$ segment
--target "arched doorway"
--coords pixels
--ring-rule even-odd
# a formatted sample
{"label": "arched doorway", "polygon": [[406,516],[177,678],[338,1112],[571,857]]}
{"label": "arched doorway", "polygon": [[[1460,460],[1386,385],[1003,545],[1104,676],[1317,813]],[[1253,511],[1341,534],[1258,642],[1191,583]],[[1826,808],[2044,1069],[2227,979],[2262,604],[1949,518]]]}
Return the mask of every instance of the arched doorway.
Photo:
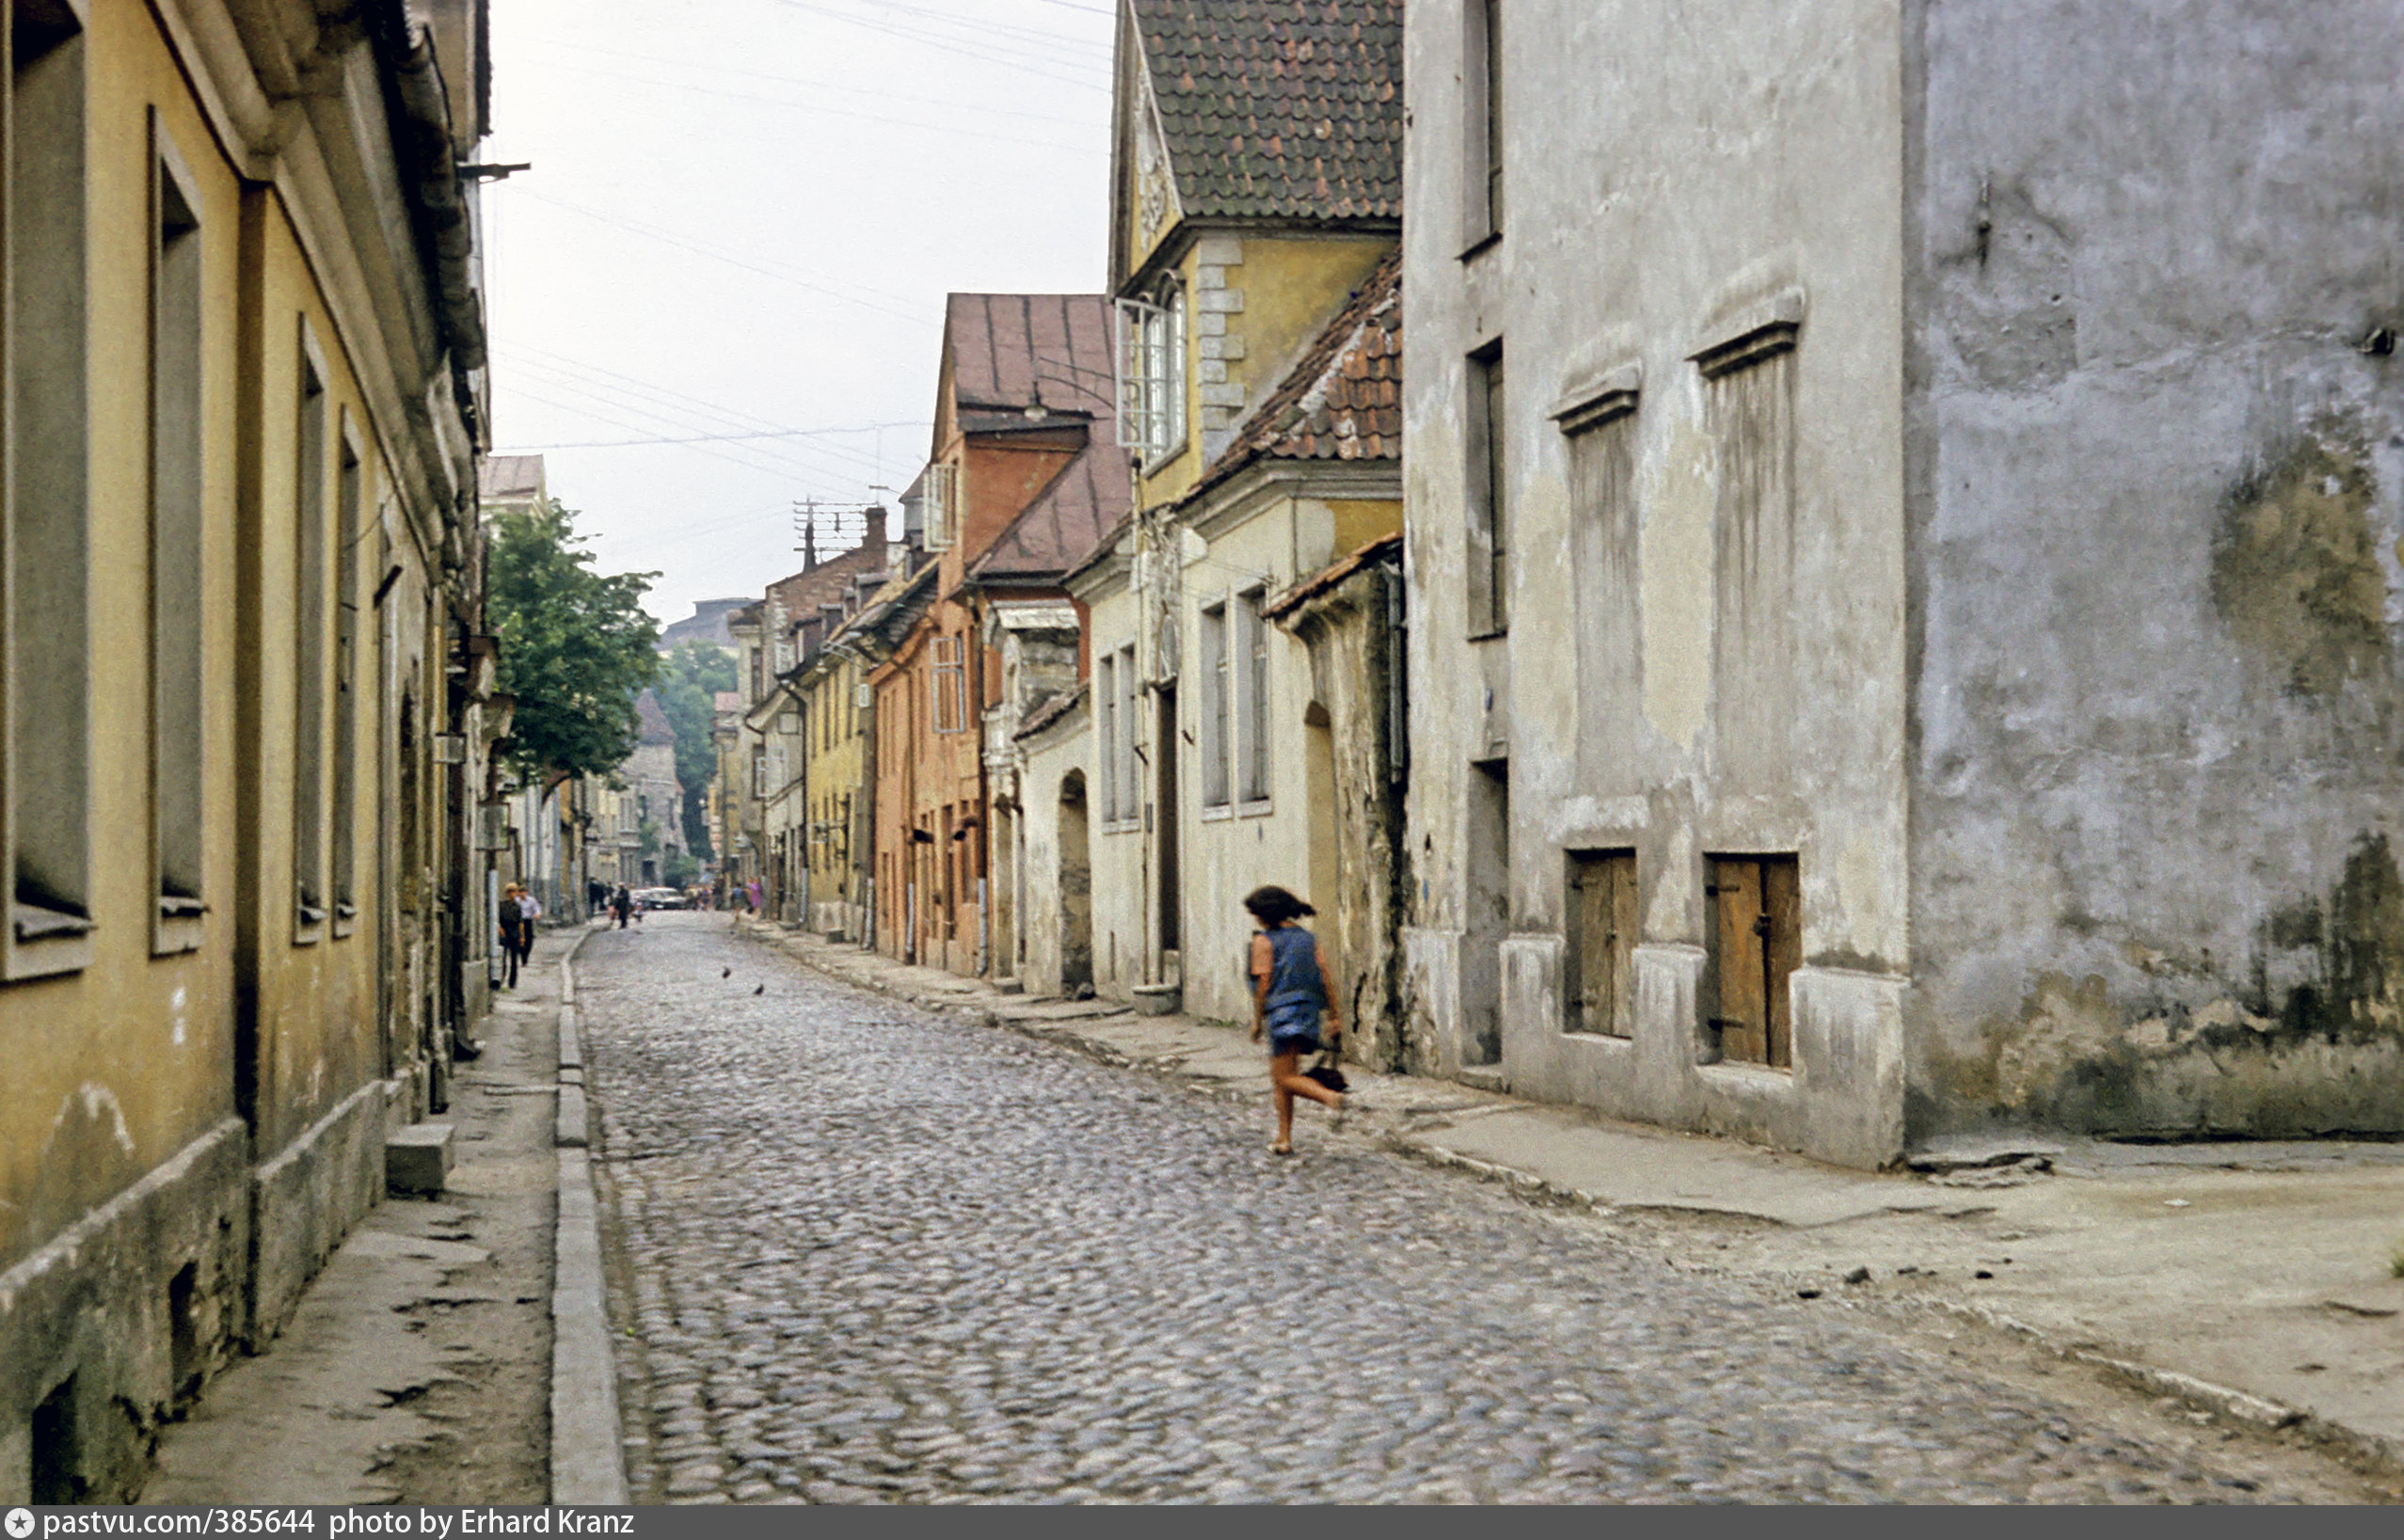
{"label": "arched doorway", "polygon": [[1060,906],[1061,987],[1064,993],[1092,984],[1091,930],[1091,900],[1086,785],[1082,770],[1068,772],[1061,785],[1059,816],[1059,890]]}

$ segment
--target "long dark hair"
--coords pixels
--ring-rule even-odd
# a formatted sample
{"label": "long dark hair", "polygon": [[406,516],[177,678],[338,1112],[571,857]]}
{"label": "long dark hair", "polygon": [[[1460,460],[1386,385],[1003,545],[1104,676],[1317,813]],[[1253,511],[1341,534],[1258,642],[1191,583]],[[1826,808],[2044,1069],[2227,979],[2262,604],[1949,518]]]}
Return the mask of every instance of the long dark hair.
{"label": "long dark hair", "polygon": [[1312,905],[1282,886],[1266,885],[1254,890],[1243,899],[1243,906],[1266,927],[1273,928],[1296,919],[1316,914]]}

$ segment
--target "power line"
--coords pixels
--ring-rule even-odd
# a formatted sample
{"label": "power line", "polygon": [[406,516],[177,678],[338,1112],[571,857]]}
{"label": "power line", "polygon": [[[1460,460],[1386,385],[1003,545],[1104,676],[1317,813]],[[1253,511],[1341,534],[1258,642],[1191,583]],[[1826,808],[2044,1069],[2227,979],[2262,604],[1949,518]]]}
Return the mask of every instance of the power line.
{"label": "power line", "polygon": [[876,431],[881,429],[928,425],[928,419],[842,428],[762,430],[757,432],[674,437],[658,437],[536,445],[492,452],[518,454],[557,451],[633,447],[846,435]]}
{"label": "power line", "polygon": [[[846,85],[754,70],[745,70],[719,63],[672,59],[572,42],[557,42],[551,46],[570,51],[638,63],[660,64],[717,75],[734,75],[891,103],[895,95],[889,90]],[[1005,116],[1079,128],[1096,127],[1092,119],[1074,119],[1019,109],[980,104],[958,109],[963,112]]]}
{"label": "power line", "polygon": [[[639,398],[645,410],[674,427],[685,426],[678,418],[698,426],[749,434],[768,429],[783,434],[788,426],[734,407],[670,389],[652,381],[528,344],[510,343],[501,350],[514,357],[520,351],[537,357],[527,359],[538,370],[585,378],[593,386]],[[839,445],[810,446],[850,459],[855,463],[881,468],[881,460]],[[877,424],[871,430],[881,432],[884,424]]]}
{"label": "power line", "polygon": [[514,196],[544,203],[702,256],[816,292],[843,302],[880,311],[901,320],[931,325],[930,311],[923,310],[914,313],[844,294],[828,284],[771,268],[641,223],[549,197],[529,188],[512,189]]}
{"label": "power line", "polygon": [[[858,112],[854,109],[818,104],[661,79],[651,76],[624,73],[557,62],[551,67],[564,71],[689,92],[720,100],[751,102],[802,111],[839,117],[857,121],[958,135],[961,125],[894,118]],[[1108,152],[1102,148],[985,132],[977,136],[991,142],[1027,146],[1070,154],[1101,155]]]}

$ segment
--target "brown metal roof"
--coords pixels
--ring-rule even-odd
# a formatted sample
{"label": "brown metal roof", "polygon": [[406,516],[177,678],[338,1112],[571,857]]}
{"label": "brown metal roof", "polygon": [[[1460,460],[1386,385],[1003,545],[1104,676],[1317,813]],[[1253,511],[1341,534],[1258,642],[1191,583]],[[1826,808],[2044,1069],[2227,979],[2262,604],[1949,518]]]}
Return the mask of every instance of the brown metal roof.
{"label": "brown metal roof", "polygon": [[1101,294],[1001,294],[955,293],[947,297],[945,348],[952,369],[955,410],[964,414],[979,408],[1015,413],[1035,405],[1055,411],[1106,414],[1111,411],[1114,374],[1109,304]]}
{"label": "brown metal roof", "polygon": [[1079,564],[1127,513],[1132,504],[1132,475],[1123,451],[1115,448],[1106,428],[1096,428],[1084,448],[995,541],[970,569],[973,576],[989,580],[1017,577],[1057,579]]}
{"label": "brown metal roof", "polygon": [[1266,218],[1344,222],[1400,220],[1402,205],[1403,77],[1403,0],[1131,0],[1180,201],[1187,218]]}

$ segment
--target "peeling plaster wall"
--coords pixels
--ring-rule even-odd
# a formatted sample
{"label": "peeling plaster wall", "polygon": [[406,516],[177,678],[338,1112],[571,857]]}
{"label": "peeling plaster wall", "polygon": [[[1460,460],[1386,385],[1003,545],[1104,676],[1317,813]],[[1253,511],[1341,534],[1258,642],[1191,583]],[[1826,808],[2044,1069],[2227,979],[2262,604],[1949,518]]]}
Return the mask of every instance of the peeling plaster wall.
{"label": "peeling plaster wall", "polygon": [[[1902,76],[1895,8],[1854,0],[1714,0],[1703,5],[1566,0],[1511,6],[1504,35],[1504,231],[1492,246],[1462,252],[1462,25],[1457,0],[1430,1],[1408,16],[1407,499],[1412,761],[1408,854],[1418,884],[1404,945],[1412,1024],[1452,1069],[1530,1095],[1877,1165],[1901,1148],[1901,976],[1906,955],[1901,276]],[[1785,851],[1801,857],[1804,967],[1794,977],[1794,1072],[1710,1064],[1709,855]],[[1567,851],[1634,848],[1642,920],[1632,1036],[1615,1039],[1563,1030]],[[1469,354],[1499,339],[1504,353],[1512,626],[1500,639],[1468,636]],[[1772,403],[1703,377],[1694,355],[1777,312],[1801,322]],[[1638,384],[1633,416],[1573,442],[1551,416],[1554,405],[1604,375]],[[1480,829],[1483,769],[1508,759],[1507,892],[1498,907],[1475,871],[1501,842]],[[1738,477],[1766,477],[1791,491],[1762,521],[1733,518],[1729,495]],[[1625,488],[1608,507],[1586,459],[1602,435],[1624,435]]]}
{"label": "peeling plaster wall", "polygon": [[1914,641],[1912,1128],[1920,1133],[2008,1121],[2115,1133],[2282,1135],[2404,1129],[2404,721],[2397,686],[2404,576],[2404,365],[2370,339],[2404,320],[2404,94],[2396,89],[2404,12],[2368,0],[2301,8],[2228,0],[2058,0],[2004,8],[1934,3],[1905,8],[1927,64],[1908,95]]}

